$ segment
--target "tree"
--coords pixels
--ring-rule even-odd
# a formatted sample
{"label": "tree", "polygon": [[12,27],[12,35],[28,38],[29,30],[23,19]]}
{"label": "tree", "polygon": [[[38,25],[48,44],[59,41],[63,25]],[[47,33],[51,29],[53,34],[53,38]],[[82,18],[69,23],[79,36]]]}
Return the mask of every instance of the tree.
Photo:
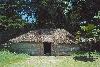
{"label": "tree", "polygon": [[[38,28],[62,28],[66,29],[70,32],[74,34],[74,33],[78,31],[80,26],[81,21],[87,21],[89,23],[91,22],[98,25],[97,20],[93,18],[93,17],[98,10],[99,9],[96,4],[98,2],[91,0],[26,0],[28,1],[24,0],[8,0],[4,1],[2,0],[1,3],[1,9],[0,7],[1,13],[2,15],[7,17],[8,18],[13,20],[14,21],[16,19],[21,19],[22,15],[28,15],[25,18],[27,23],[28,21],[29,23],[30,18],[33,19],[35,18],[36,20],[36,22],[32,21],[34,26]],[[35,17],[32,16],[34,15]],[[98,8],[95,8],[96,7]]]}
{"label": "tree", "polygon": [[1,10],[0,15],[0,23],[3,23],[1,24],[6,25],[7,29],[17,29],[23,27],[27,26],[26,25],[26,21],[22,20],[21,16],[19,14],[20,10],[23,10],[20,8],[24,5],[21,5],[25,2],[24,1],[20,1],[20,2],[19,4],[19,0],[5,0],[7,1],[0,0],[0,12]]}
{"label": "tree", "polygon": [[48,26],[48,28],[52,27],[53,28],[58,28],[56,27],[60,28],[58,27],[63,28],[66,26],[64,26],[66,22],[67,24],[66,18],[63,11],[64,9],[65,8],[61,6],[64,5],[63,1],[53,0],[42,0],[44,1],[40,1],[40,4],[39,2],[37,13],[38,17],[37,22],[38,20],[37,24],[41,26],[38,27],[43,28],[47,28]]}
{"label": "tree", "polygon": [[87,42],[87,44],[89,48],[88,47],[89,55],[89,59],[91,56],[91,49],[94,44],[93,43],[94,41],[95,43],[98,39],[100,35],[100,26],[96,26],[93,24],[83,24],[79,27],[81,28],[80,33],[81,33],[80,36],[81,37],[85,38],[85,42]]}

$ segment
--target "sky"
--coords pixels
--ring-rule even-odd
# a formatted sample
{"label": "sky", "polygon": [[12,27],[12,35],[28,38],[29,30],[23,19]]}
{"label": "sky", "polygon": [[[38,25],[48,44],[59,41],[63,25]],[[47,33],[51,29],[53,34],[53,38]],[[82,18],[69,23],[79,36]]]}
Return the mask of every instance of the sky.
{"label": "sky", "polygon": [[36,18],[33,12],[31,16],[28,16],[27,12],[23,11],[22,10],[19,14],[23,20],[28,21],[26,22],[31,23],[36,22]]}
{"label": "sky", "polygon": [[[26,14],[21,16],[23,20],[25,20],[29,23],[36,22],[36,19],[34,15],[30,16],[29,16]],[[27,19],[26,18],[28,18],[28,22]]]}

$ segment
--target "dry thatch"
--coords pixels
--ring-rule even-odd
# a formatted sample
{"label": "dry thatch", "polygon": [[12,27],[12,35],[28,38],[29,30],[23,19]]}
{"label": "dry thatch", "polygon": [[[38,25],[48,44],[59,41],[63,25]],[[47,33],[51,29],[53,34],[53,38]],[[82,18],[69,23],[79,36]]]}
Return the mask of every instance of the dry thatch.
{"label": "dry thatch", "polygon": [[16,43],[17,42],[28,41],[32,42],[30,41],[39,42],[48,42],[61,43],[74,43],[73,38],[74,40],[74,36],[72,35],[67,31],[63,29],[51,29],[53,30],[49,29],[39,29],[41,30],[37,30],[31,31],[25,34],[21,35],[18,37],[14,38],[8,41],[15,42]]}

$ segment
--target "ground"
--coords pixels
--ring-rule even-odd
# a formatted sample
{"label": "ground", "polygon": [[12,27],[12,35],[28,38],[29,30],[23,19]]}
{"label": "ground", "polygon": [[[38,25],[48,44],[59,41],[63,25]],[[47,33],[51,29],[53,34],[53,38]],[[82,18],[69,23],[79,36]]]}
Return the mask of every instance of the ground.
{"label": "ground", "polygon": [[57,57],[53,56],[31,56],[31,57],[26,60],[26,61],[13,64],[12,64],[6,67],[100,67],[100,63],[98,62],[100,62],[100,58],[96,59],[95,61],[91,62],[87,61],[89,62],[79,61],[75,61],[72,56],[55,56]]}
{"label": "ground", "polygon": [[78,52],[76,55],[76,53],[70,56],[30,56],[26,54],[22,54],[12,53],[8,51],[0,51],[0,67],[100,67],[100,53],[94,52],[91,53],[91,58],[88,58],[88,53],[83,52],[85,53],[83,56],[82,52],[83,53],[82,51],[79,55]]}

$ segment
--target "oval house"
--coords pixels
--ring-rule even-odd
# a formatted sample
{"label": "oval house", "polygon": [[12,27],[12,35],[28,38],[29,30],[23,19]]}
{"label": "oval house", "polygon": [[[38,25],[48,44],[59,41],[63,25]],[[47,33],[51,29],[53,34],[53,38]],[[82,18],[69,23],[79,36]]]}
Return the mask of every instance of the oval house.
{"label": "oval house", "polygon": [[64,29],[41,29],[37,30],[34,30],[22,35],[20,35],[20,36],[9,40],[11,44],[9,45],[11,46],[13,51],[22,52],[27,53],[33,55],[67,55],[71,54],[69,52],[74,50],[78,50],[79,48],[80,47],[76,46],[74,40],[75,42],[74,37],[74,36]]}

